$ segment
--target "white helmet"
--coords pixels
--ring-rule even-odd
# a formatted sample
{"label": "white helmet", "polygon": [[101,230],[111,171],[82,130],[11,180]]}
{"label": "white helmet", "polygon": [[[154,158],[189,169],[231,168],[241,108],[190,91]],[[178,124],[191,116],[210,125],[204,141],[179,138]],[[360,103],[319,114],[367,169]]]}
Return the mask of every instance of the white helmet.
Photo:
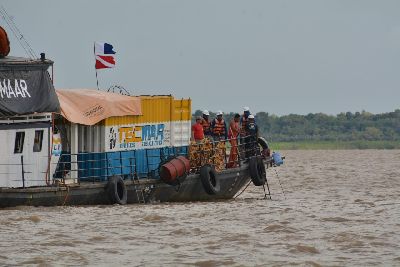
{"label": "white helmet", "polygon": [[242,109],[245,111],[250,111],[249,106],[248,108],[247,106]]}
{"label": "white helmet", "polygon": [[254,119],[255,118],[254,115],[250,114],[248,117],[248,119]]}
{"label": "white helmet", "polygon": [[209,111],[207,110],[205,110],[201,113],[207,116],[209,116]]}
{"label": "white helmet", "polygon": [[219,109],[216,113],[217,116],[222,115],[223,115],[223,112],[220,110]]}

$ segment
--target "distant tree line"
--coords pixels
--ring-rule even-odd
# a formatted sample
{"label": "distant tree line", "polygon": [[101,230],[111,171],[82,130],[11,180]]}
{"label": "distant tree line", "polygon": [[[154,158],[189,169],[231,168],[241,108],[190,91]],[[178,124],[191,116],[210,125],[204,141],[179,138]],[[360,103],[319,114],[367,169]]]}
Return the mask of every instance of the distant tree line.
{"label": "distant tree line", "polygon": [[[335,116],[322,113],[312,113],[305,115],[299,115],[293,114],[281,116],[270,114],[266,112],[260,112],[256,114],[256,121],[259,127],[261,135],[267,137],[268,140],[278,142],[313,141],[357,141],[361,140],[370,141],[400,141],[400,109],[397,109],[393,112],[378,114],[373,114],[365,111],[352,113],[352,112],[341,113]],[[223,116],[227,122],[236,114],[232,112]],[[193,116],[201,116],[202,112],[198,109]],[[210,111],[210,117],[215,119],[215,114]]]}

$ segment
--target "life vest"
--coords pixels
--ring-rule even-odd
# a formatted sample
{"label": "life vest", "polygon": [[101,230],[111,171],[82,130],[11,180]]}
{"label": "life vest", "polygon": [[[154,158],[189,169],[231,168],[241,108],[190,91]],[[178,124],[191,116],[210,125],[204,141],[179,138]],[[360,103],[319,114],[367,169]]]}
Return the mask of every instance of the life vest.
{"label": "life vest", "polygon": [[220,121],[219,122],[216,118],[215,120],[215,124],[213,130],[213,134],[216,136],[224,136],[225,134],[225,124],[223,119]]}
{"label": "life vest", "polygon": [[209,121],[204,119],[204,117],[201,122],[201,124],[203,127],[203,131],[205,135],[210,135],[211,133],[211,125]]}

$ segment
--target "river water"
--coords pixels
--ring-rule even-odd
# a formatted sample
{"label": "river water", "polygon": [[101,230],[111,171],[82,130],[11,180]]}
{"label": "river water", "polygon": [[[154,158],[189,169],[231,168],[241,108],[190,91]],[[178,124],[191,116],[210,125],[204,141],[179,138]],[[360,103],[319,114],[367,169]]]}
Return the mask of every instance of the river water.
{"label": "river water", "polygon": [[352,150],[348,151],[284,151],[286,161],[284,166],[267,171],[273,200],[263,200],[263,188],[249,186],[244,193],[234,200],[220,202],[198,203],[174,203],[143,205],[71,207],[22,207],[0,210],[0,265],[26,265],[39,266],[80,265],[103,266],[119,265],[138,266],[359,266],[400,266],[400,150]]}

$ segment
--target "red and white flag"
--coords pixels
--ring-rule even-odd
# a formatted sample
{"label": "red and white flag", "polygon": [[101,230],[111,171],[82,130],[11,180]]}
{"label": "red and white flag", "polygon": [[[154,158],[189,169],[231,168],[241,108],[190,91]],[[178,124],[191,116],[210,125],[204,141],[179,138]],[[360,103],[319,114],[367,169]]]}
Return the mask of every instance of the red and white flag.
{"label": "red and white flag", "polygon": [[96,61],[95,68],[98,69],[111,68],[115,67],[115,61],[114,56],[108,56],[100,55],[96,55]]}
{"label": "red and white flag", "polygon": [[95,42],[95,46],[94,44],[95,50],[95,55],[96,61],[95,68],[98,69],[111,68],[115,67],[115,51],[113,51],[113,47],[111,44],[105,43]]}

